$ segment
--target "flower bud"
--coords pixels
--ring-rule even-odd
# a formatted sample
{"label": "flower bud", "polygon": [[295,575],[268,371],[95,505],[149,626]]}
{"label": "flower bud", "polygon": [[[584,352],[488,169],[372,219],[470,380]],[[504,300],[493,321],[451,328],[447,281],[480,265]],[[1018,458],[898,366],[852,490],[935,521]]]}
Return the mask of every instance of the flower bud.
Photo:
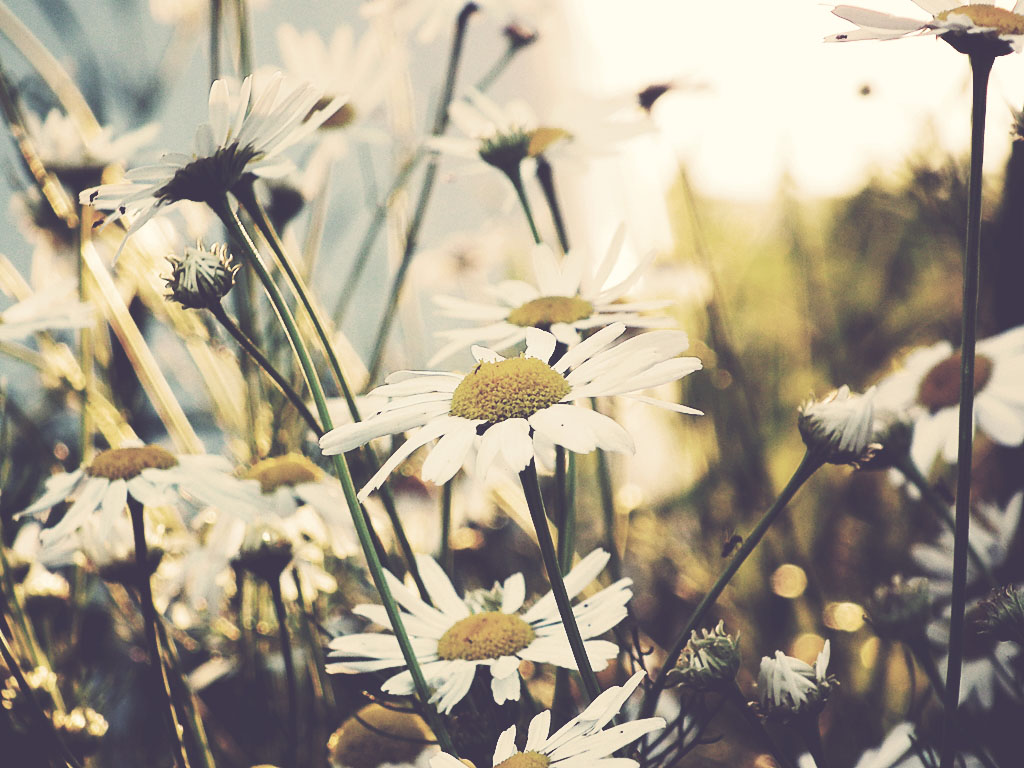
{"label": "flower bud", "polygon": [[168,289],[168,298],[178,302],[187,308],[199,309],[208,308],[220,302],[233,286],[236,274],[240,266],[234,264],[225,244],[215,246],[210,250],[206,250],[199,242],[195,247],[187,246],[183,256],[172,255],[167,257],[173,271],[165,278]]}
{"label": "flower bud", "polygon": [[701,636],[694,630],[675,669],[669,673],[669,682],[703,691],[732,685],[740,665],[740,655],[738,637],[734,637],[724,631],[724,622],[720,621],[713,630],[701,629]]}
{"label": "flower bud", "polygon": [[762,657],[758,681],[761,712],[767,716],[778,716],[787,720],[794,716],[807,713],[816,714],[822,709],[837,681],[826,670],[830,655],[830,644],[827,640],[813,667],[800,660],[776,651],[775,657]]}

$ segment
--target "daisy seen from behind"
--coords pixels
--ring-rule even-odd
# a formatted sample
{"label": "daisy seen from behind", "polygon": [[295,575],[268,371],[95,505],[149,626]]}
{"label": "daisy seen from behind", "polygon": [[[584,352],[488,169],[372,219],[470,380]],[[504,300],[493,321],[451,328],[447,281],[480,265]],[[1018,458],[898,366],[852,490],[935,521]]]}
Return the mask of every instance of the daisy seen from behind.
{"label": "daisy seen from behind", "polygon": [[421,478],[438,485],[448,481],[459,471],[473,447],[478,445],[476,472],[481,478],[496,461],[518,474],[555,444],[580,454],[599,449],[631,453],[635,447],[629,434],[614,420],[575,401],[604,396],[620,395],[681,413],[703,415],[694,408],[641,395],[641,391],[677,380],[703,367],[696,357],[676,357],[688,347],[688,338],[682,331],[664,330],[645,332],[616,345],[612,343],[626,330],[621,321],[602,328],[549,365],[557,341],[553,334],[534,328],[527,329],[525,354],[507,359],[490,349],[473,347],[477,364],[470,373],[406,371],[393,374],[372,393],[389,397],[379,412],[363,421],[334,429],[320,438],[320,447],[326,455],[342,453],[385,435],[411,431],[407,440],[357,494],[362,501],[383,483],[389,474],[417,449],[439,438],[422,465]]}
{"label": "daisy seen from behind", "polygon": [[1024,46],[1024,0],[1018,0],[1011,9],[999,7],[990,0],[974,0],[965,4],[950,0],[912,0],[915,4],[933,16],[929,21],[893,15],[868,9],[845,5],[836,6],[833,10],[834,14],[857,25],[857,30],[831,35],[825,39],[829,42],[842,42],[862,40],[887,40],[919,35],[935,35],[944,39],[959,50],[961,44],[972,38],[976,41],[988,40],[998,41],[1004,49],[1000,53],[1020,52]]}
{"label": "daisy seen from behind", "polygon": [[[665,727],[665,719],[655,717],[632,721],[606,729],[604,728],[618,713],[645,676],[644,671],[638,671],[623,686],[612,686],[599,695],[584,711],[555,732],[550,734],[551,710],[545,710],[531,720],[524,748],[520,750],[515,746],[516,726],[511,726],[501,734],[497,741],[492,761],[493,768],[587,768],[605,765],[620,768],[634,768],[640,764],[634,759],[608,757],[618,750],[632,743],[646,734]],[[464,763],[443,752],[430,761],[431,768],[464,768]]]}
{"label": "daisy seen from behind", "polygon": [[667,306],[667,301],[621,302],[622,297],[640,282],[653,257],[653,253],[616,283],[607,285],[618,263],[625,235],[619,230],[606,253],[595,269],[583,248],[571,250],[562,261],[545,244],[535,245],[533,253],[534,284],[518,280],[502,281],[488,291],[496,302],[488,304],[444,296],[435,299],[443,314],[449,317],[485,323],[479,327],[447,330],[436,335],[449,341],[427,364],[434,365],[473,343],[486,343],[500,350],[525,340],[528,327],[550,331],[560,343],[571,347],[580,342],[582,332],[619,322],[633,328],[647,328],[665,325],[666,317],[643,314]]}
{"label": "daisy seen from behind", "polygon": [[[434,606],[428,605],[388,572],[389,587],[403,610],[402,617],[426,680],[434,691],[430,701],[446,714],[466,695],[480,666],[490,671],[493,700],[499,704],[520,698],[519,665],[522,659],[576,670],[576,663],[557,610],[554,595],[550,592],[524,611],[525,579],[519,572],[490,590],[477,590],[460,597],[439,565],[431,557],[417,557],[417,564]],[[619,653],[613,642],[593,639],[617,625],[626,615],[625,605],[632,595],[630,579],[622,579],[574,606],[573,611],[591,663],[600,670]],[[406,666],[396,639],[390,634],[365,633],[334,638],[329,645],[331,652],[327,672],[354,674]],[[566,591],[572,599],[594,580],[608,562],[609,553],[595,549],[565,576]],[[412,677],[406,668],[383,683],[384,692],[403,696],[413,692]],[[382,626],[391,626],[383,606],[360,604],[352,611]]]}

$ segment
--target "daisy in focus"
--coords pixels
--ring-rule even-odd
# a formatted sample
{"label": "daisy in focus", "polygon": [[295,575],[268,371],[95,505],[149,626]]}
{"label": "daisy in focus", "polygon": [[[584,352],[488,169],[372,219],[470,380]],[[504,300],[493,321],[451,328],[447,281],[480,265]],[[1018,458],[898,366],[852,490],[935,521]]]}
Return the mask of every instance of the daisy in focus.
{"label": "daisy in focus", "polygon": [[702,367],[697,357],[676,357],[689,346],[685,332],[669,330],[647,332],[612,346],[626,328],[620,321],[601,329],[550,364],[557,340],[553,334],[534,328],[527,329],[525,354],[507,359],[490,349],[473,347],[477,364],[469,374],[441,372],[406,371],[393,374],[372,393],[389,397],[380,411],[361,422],[336,428],[319,439],[324,455],[344,453],[381,436],[412,430],[406,442],[390,457],[358,493],[361,501],[381,485],[392,471],[421,446],[440,438],[423,463],[421,479],[441,485],[451,479],[461,468],[473,446],[479,445],[475,470],[482,479],[497,460],[518,474],[539,454],[544,456],[553,444],[581,454],[598,449],[631,453],[635,448],[631,437],[614,419],[574,402],[594,397],[619,395],[681,413],[703,415],[696,409],[638,394],[643,390],[680,379]]}
{"label": "daisy in focus", "polygon": [[[467,694],[479,667],[488,669],[495,703],[520,700],[519,665],[522,659],[576,670],[576,664],[551,591],[524,611],[525,579],[519,572],[490,590],[475,590],[460,598],[440,566],[431,558],[420,556],[416,561],[434,607],[426,603],[388,572],[388,583],[403,612],[402,617],[426,681],[435,690],[429,702],[446,714]],[[622,579],[574,606],[573,610],[590,661],[598,671],[619,653],[617,645],[608,641],[592,639],[615,627],[626,615],[625,605],[632,595],[630,579]],[[405,667],[405,662],[397,640],[390,634],[366,633],[335,638],[329,645],[331,652],[327,672],[352,674]],[[565,576],[566,590],[571,600],[593,581],[608,563],[609,553],[595,549]],[[383,692],[406,696],[414,691],[411,674],[406,668],[383,683]],[[359,604],[352,611],[382,626],[390,626],[384,606]]]}
{"label": "daisy in focus", "polygon": [[582,332],[619,322],[634,328],[649,328],[664,325],[668,318],[643,314],[667,306],[668,301],[621,302],[622,297],[641,280],[653,257],[653,253],[618,282],[605,287],[618,262],[625,234],[620,229],[595,271],[582,248],[573,250],[562,259],[557,258],[548,246],[541,244],[533,248],[533,263],[536,285],[518,280],[504,280],[488,290],[496,303],[472,302],[442,295],[435,299],[443,314],[449,317],[486,323],[475,328],[446,330],[436,335],[449,341],[427,364],[432,366],[474,343],[483,343],[500,350],[522,342],[531,327],[549,331],[562,344],[571,347],[580,342]]}
{"label": "daisy in focus", "polygon": [[344,101],[340,98],[321,105],[319,90],[308,84],[294,82],[277,72],[265,78],[246,77],[240,87],[225,79],[215,81],[210,89],[208,122],[200,125],[196,131],[192,155],[168,152],[158,164],[143,166],[129,171],[121,182],[85,189],[79,197],[82,204],[113,212],[105,221],[109,223],[125,218],[131,219],[125,241],[165,207],[180,201],[218,202],[246,176],[277,178],[293,170],[292,162],[281,156],[283,152],[309,135],[338,111]]}
{"label": "daisy in focus", "polygon": [[785,717],[809,711],[816,712],[823,706],[836,680],[826,672],[830,656],[830,643],[827,639],[813,667],[800,660],[776,650],[775,657],[763,657],[760,666],[758,684],[761,711],[767,714],[777,713]]}
{"label": "daisy in focus", "polygon": [[913,0],[915,4],[932,15],[931,20],[920,20],[847,5],[836,6],[833,10],[834,14],[857,25],[858,30],[832,35],[826,38],[826,42],[843,42],[861,40],[890,40],[916,35],[936,35],[957,46],[960,42],[970,37],[998,40],[1007,45],[1003,53],[1020,52],[1024,43],[1024,0],[1018,0],[1010,10],[997,6],[990,0],[974,0],[965,4],[950,0]]}
{"label": "daisy in focus", "polygon": [[[895,412],[908,412],[915,422],[910,453],[915,464],[927,475],[939,454],[948,463],[956,463],[958,448],[959,396],[961,355],[949,342],[941,341],[929,347],[912,351],[905,359],[902,368],[879,383],[875,403]],[[974,385],[975,392],[974,413],[975,428],[997,444],[1012,447],[1024,444],[1024,391],[1019,384],[1024,378],[1024,325],[979,341],[977,345]]]}
{"label": "daisy in focus", "polygon": [[[605,765],[620,768],[635,768],[640,764],[631,758],[613,758],[609,756],[650,732],[665,727],[665,720],[659,717],[648,718],[629,722],[605,730],[605,726],[615,717],[646,675],[643,671],[638,671],[622,686],[612,686],[599,695],[583,712],[552,734],[550,730],[551,710],[545,710],[531,720],[525,745],[521,751],[515,746],[516,726],[511,726],[499,736],[492,760],[493,768],[585,768]],[[431,759],[430,768],[463,768],[465,764],[445,752]]]}

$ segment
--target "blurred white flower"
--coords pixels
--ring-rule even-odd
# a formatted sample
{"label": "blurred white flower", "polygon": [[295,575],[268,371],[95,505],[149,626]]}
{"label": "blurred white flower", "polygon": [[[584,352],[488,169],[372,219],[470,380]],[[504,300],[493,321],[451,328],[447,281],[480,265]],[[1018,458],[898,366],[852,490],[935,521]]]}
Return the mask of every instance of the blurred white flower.
{"label": "blurred white flower", "polygon": [[0,313],[0,341],[15,341],[37,332],[46,330],[75,329],[87,326],[92,322],[94,311],[91,306],[77,300],[77,289],[73,280],[61,280],[45,287],[23,300],[12,305]]}
{"label": "blurred white flower", "polygon": [[598,448],[631,453],[634,441],[618,423],[594,410],[572,404],[593,397],[619,395],[678,412],[701,415],[696,409],[640,395],[640,391],[678,380],[702,367],[697,357],[676,357],[689,346],[685,332],[667,330],[646,332],[612,347],[612,342],[626,330],[622,323],[613,323],[594,334],[548,365],[557,344],[554,335],[534,328],[527,329],[525,355],[508,359],[484,347],[472,348],[478,365],[467,375],[444,372],[407,371],[393,374],[373,393],[390,398],[383,410],[359,423],[333,429],[319,440],[325,455],[343,453],[380,436],[414,430],[408,439],[358,493],[362,500],[383,483],[387,476],[417,449],[440,437],[422,466],[421,477],[440,485],[454,477],[475,445],[479,444],[476,473],[482,478],[499,458],[511,471],[520,472],[552,443],[582,454]]}
{"label": "blurred white flower", "polygon": [[[391,13],[402,27],[414,33],[419,43],[433,42],[440,34],[448,31],[454,26],[457,16],[469,4],[464,0],[369,0],[363,4],[362,12],[365,16],[370,17]],[[517,22],[536,28],[549,10],[544,0],[479,0],[475,3],[477,9],[497,18],[500,23]]]}
{"label": "blurred white flower", "polygon": [[124,134],[115,139],[111,127],[104,127],[94,136],[85,138],[74,120],[57,109],[52,109],[42,122],[32,111],[25,114],[26,125],[41,159],[50,171],[82,167],[102,167],[115,162],[125,162],[139,149],[153,139],[160,128],[154,123]]}
{"label": "blurred white flower", "polygon": [[823,705],[829,694],[832,683],[827,671],[830,654],[830,642],[826,640],[823,649],[819,654],[813,667],[800,660],[776,651],[774,658],[763,656],[760,667],[758,685],[761,708],[767,713],[780,712],[787,715],[813,711]]}
{"label": "blurred white flower", "polygon": [[[388,584],[404,612],[402,617],[427,684],[434,689],[430,702],[446,714],[468,693],[478,667],[486,667],[490,674],[492,694],[496,703],[520,700],[519,664],[522,659],[576,670],[576,663],[551,591],[524,611],[525,577],[519,572],[489,590],[477,590],[460,597],[439,565],[432,558],[421,556],[416,561],[433,606],[427,604],[388,572]],[[590,661],[598,671],[619,653],[613,642],[592,639],[615,627],[626,615],[625,605],[631,596],[631,579],[620,579],[572,608]],[[352,674],[406,666],[396,639],[391,634],[364,633],[335,638],[329,645],[331,652],[327,672]],[[564,577],[569,599],[575,597],[600,574],[610,557],[606,551],[594,550]],[[406,668],[383,683],[382,690],[393,695],[407,695],[414,691],[411,674]],[[383,606],[359,604],[352,611],[384,627],[391,625]]]}

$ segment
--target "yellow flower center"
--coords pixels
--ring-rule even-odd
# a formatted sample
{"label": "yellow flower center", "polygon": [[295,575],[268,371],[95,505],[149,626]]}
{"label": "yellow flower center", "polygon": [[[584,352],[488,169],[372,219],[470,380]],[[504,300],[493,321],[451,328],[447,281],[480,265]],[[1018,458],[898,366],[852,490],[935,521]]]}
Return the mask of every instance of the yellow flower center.
{"label": "yellow flower center", "polygon": [[106,478],[110,480],[129,479],[137,476],[146,468],[168,469],[177,465],[178,461],[172,454],[163,448],[155,445],[107,450],[96,456],[85,472],[90,476]]}
{"label": "yellow flower center", "polygon": [[411,713],[395,711],[374,703],[362,708],[331,735],[328,741],[332,764],[352,768],[376,768],[381,765],[412,763],[433,737],[431,732],[420,716]]}
{"label": "yellow flower center", "polygon": [[256,479],[260,484],[262,493],[269,494],[283,486],[293,487],[299,484],[318,481],[323,475],[322,471],[306,457],[300,454],[291,453],[283,456],[266,459],[258,462],[245,472],[245,479]]}
{"label": "yellow flower center", "polygon": [[[948,407],[956,406],[960,400],[960,379],[961,353],[957,352],[935,365],[925,376],[919,385],[917,397],[918,402],[934,413]],[[993,366],[992,361],[983,355],[977,355],[975,360],[974,381],[974,391],[977,392],[983,389],[991,377]]]}
{"label": "yellow flower center", "polygon": [[554,323],[571,323],[589,317],[594,311],[593,304],[579,297],[545,296],[530,301],[511,311],[506,320],[512,324],[525,327],[535,327],[547,330]]}
{"label": "yellow flower center", "polygon": [[515,754],[498,764],[495,768],[547,768],[550,763],[550,758],[544,754],[532,751],[528,751]]}
{"label": "yellow flower center", "polygon": [[450,415],[493,423],[513,418],[527,418],[535,413],[560,401],[572,389],[564,377],[538,358],[519,357],[496,362],[481,362],[462,381],[453,392]]}
{"label": "yellow flower center", "polygon": [[942,12],[935,17],[938,21],[947,21],[951,15],[960,15],[967,16],[976,26],[994,29],[1001,34],[1016,35],[1024,35],[1024,16],[1020,15],[999,7],[982,4],[974,4],[972,5],[963,5],[947,11]]}
{"label": "yellow flower center", "polygon": [[571,139],[572,135],[567,131],[561,128],[541,126],[530,133],[530,141],[528,147],[528,156],[535,157],[545,152],[548,148],[561,141]]}
{"label": "yellow flower center", "polygon": [[532,627],[517,615],[498,612],[484,612],[471,615],[457,622],[444,633],[438,643],[438,656],[447,660],[462,659],[471,661],[497,658],[513,655],[529,645],[535,639],[535,633]]}

